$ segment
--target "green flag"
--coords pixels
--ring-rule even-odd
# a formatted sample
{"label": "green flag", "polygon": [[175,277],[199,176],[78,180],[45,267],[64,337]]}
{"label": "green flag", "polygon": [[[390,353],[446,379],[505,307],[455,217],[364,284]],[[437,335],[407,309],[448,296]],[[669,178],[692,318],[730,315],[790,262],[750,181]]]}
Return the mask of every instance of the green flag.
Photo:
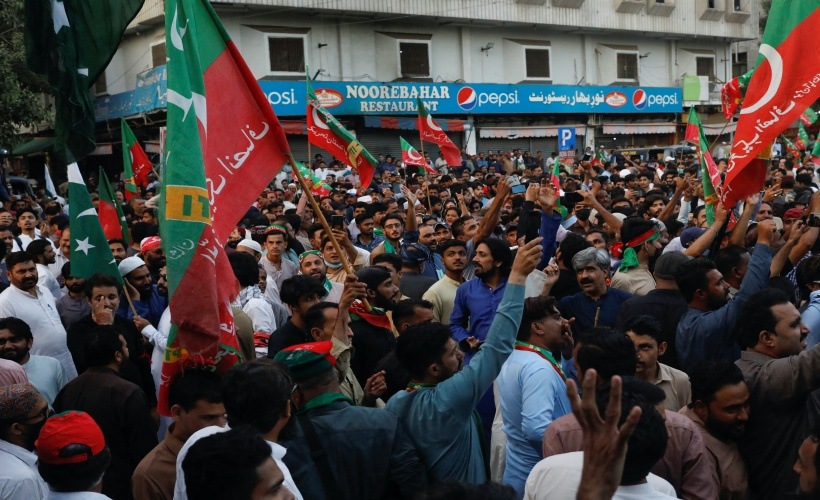
{"label": "green flag", "polygon": [[801,120],[798,123],[798,127],[797,146],[800,151],[806,150],[808,146],[809,140],[808,134]]}
{"label": "green flag", "polygon": [[149,174],[151,173],[153,166],[125,120],[121,118],[121,131],[123,158],[123,165],[125,181],[125,197],[127,201],[140,195],[140,190],[137,188],[145,188],[149,183]]}
{"label": "green flag", "polygon": [[122,283],[121,277],[86,186],[78,167],[73,161],[67,168],[69,187],[71,240],[70,245],[71,274],[76,277],[86,279],[97,273],[102,273],[115,277]]}
{"label": "green flag", "polygon": [[696,146],[699,157],[702,184],[704,192],[704,201],[706,205],[706,215],[708,224],[711,225],[714,220],[714,207],[718,200],[714,186],[719,185],[720,177],[716,164],[709,149],[709,144],[707,140],[700,120],[696,112],[694,107],[691,107],[685,134],[685,140],[691,142]]}
{"label": "green flag", "polygon": [[125,29],[142,7],[143,0],[26,0],[24,37],[27,63],[32,71],[46,76],[55,96],[56,110],[55,130],[56,136],[56,153],[65,164],[80,159],[92,152],[95,146],[95,125],[93,103],[88,90],[108,64],[116,51]]}

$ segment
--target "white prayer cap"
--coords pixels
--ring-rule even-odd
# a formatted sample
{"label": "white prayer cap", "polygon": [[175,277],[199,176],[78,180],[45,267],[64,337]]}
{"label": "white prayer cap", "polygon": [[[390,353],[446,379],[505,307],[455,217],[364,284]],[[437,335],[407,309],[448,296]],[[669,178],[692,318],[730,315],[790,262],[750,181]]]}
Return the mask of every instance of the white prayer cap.
{"label": "white prayer cap", "polygon": [[124,277],[134,270],[142,266],[146,265],[144,261],[140,257],[136,256],[132,256],[122,260],[118,267],[120,274]]}
{"label": "white prayer cap", "polygon": [[241,241],[237,244],[237,248],[241,246],[248,248],[252,250],[257,253],[261,253],[262,251],[261,245],[257,242],[250,239],[246,239]]}

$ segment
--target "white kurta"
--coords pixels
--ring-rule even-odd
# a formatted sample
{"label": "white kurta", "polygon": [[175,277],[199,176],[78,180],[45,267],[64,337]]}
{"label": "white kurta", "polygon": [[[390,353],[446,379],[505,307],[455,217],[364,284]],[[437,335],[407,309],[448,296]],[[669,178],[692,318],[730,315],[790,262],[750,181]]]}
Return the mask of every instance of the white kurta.
{"label": "white kurta", "polygon": [[38,275],[38,285],[48,289],[55,298],[55,300],[60,299],[64,294],[57,279],[52,274],[47,266],[40,264],[36,264]]}
{"label": "white kurta", "polygon": [[12,285],[0,294],[0,317],[16,317],[26,322],[31,329],[34,339],[31,354],[55,357],[62,364],[69,379],[73,379],[78,375],[66,341],[67,334],[58,314],[54,297],[49,290],[37,285],[37,297],[21,290]]}

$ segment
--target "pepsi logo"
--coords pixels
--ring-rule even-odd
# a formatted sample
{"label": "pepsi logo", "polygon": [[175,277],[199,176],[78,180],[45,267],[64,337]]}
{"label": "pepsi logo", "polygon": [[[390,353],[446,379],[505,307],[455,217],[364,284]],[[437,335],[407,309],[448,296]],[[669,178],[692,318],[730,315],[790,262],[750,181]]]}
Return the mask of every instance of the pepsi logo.
{"label": "pepsi logo", "polygon": [[472,87],[466,86],[460,89],[457,94],[457,103],[461,109],[467,111],[471,110],[476,107],[478,101],[478,97],[476,92]]}
{"label": "pepsi logo", "polygon": [[632,96],[632,101],[633,105],[636,109],[640,110],[645,108],[647,104],[647,94],[645,90],[641,89],[637,89]]}

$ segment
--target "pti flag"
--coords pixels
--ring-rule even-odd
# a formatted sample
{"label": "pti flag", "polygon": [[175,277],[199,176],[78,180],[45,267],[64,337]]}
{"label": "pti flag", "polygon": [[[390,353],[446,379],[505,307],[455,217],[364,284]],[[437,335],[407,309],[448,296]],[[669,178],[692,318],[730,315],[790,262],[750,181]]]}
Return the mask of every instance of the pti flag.
{"label": "pti flag", "polygon": [[283,131],[265,96],[207,0],[168,0],[165,5],[168,93],[166,166],[163,174],[160,206],[161,234],[166,255],[172,324],[164,359],[158,410],[168,415],[167,394],[168,386],[179,372],[188,367],[206,366],[217,372],[225,371],[240,360],[230,303],[238,294],[238,285],[222,245],[255,197],[281,169],[290,153]]}
{"label": "pti flag", "polygon": [[66,164],[90,154],[95,148],[95,124],[93,103],[88,90],[108,64],[116,51],[125,29],[141,8],[144,0],[26,0],[24,37],[27,64],[32,71],[46,76],[55,98],[55,116],[56,152],[61,161]]}
{"label": "pti flag", "polygon": [[324,149],[358,172],[362,188],[368,188],[374,176],[378,161],[341,123],[326,110],[322,106],[313,90],[309,76],[306,78],[307,98],[308,103],[306,113],[308,141],[312,144]]}
{"label": "pti flag", "polygon": [[806,126],[810,126],[816,122],[819,114],[810,107],[800,115],[800,121]]}
{"label": "pti flag", "polygon": [[421,99],[418,99],[418,127],[421,141],[432,142],[438,145],[448,166],[455,167],[461,167],[462,163],[461,155],[459,150],[447,135],[437,124],[425,107]]}
{"label": "pti flag", "polygon": [[780,136],[784,142],[785,147],[790,154],[791,154],[793,158],[798,159],[800,156],[800,152],[798,146],[786,137],[784,136]]}
{"label": "pti flag", "polygon": [[[296,161],[297,168],[303,179],[310,181],[310,188],[312,193],[320,197],[325,197],[330,195],[332,189],[326,182],[322,180],[312,171],[300,162]],[[295,172],[292,177],[296,178]]]}
{"label": "pti flag", "polygon": [[599,148],[596,151],[593,157],[590,162],[590,165],[595,166],[604,166],[608,161],[605,153],[603,149]]}
{"label": "pti flag", "polygon": [[421,173],[428,172],[434,174],[438,173],[424,160],[422,155],[410,144],[402,137],[400,137],[400,141],[402,153],[402,162],[406,165],[411,165],[424,167],[424,171]]}
{"label": "pti flag", "polygon": [[125,185],[125,197],[127,201],[138,196],[140,192],[137,187],[144,188],[148,186],[149,182],[148,175],[151,173],[153,166],[125,120],[121,118],[121,131]]}
{"label": "pti flag", "polygon": [[100,199],[97,209],[100,222],[107,240],[120,239],[124,241],[127,248],[130,244],[129,228],[121,206],[111,185],[104,170],[100,166],[99,173],[99,193]]}
{"label": "pti flag", "polygon": [[735,112],[742,102],[749,82],[754,71],[753,69],[740,76],[734,78],[722,86],[721,91],[721,99],[723,115],[728,120],[732,119]]}
{"label": "pti flag", "polygon": [[820,22],[820,0],[773,0],[755,69],[748,86],[734,137],[734,141],[726,173],[724,192],[726,207],[732,207],[740,200],[762,188],[766,173],[766,161],[754,161],[774,140],[820,97],[820,59],[816,54],[816,35]]}
{"label": "pti flag", "polygon": [[691,107],[684,139],[694,144],[698,151],[704,195],[704,201],[706,204],[706,214],[708,224],[712,224],[714,220],[714,206],[717,201],[715,186],[720,184],[720,177],[717,167],[709,149],[709,144],[703,130],[702,125],[694,107]]}
{"label": "pti flag", "polygon": [[800,151],[804,151],[808,148],[809,139],[808,134],[801,120],[798,122],[798,126],[797,147]]}
{"label": "pti flag", "polygon": [[71,236],[70,247],[71,275],[80,278],[86,279],[97,273],[103,273],[114,277],[123,282],[117,266],[107,242],[106,238],[82,176],[76,163],[73,162],[67,166],[69,198],[71,202],[70,219]]}
{"label": "pti flag", "polygon": [[816,166],[820,166],[820,140],[816,140],[811,155],[812,153],[812,161]]}

